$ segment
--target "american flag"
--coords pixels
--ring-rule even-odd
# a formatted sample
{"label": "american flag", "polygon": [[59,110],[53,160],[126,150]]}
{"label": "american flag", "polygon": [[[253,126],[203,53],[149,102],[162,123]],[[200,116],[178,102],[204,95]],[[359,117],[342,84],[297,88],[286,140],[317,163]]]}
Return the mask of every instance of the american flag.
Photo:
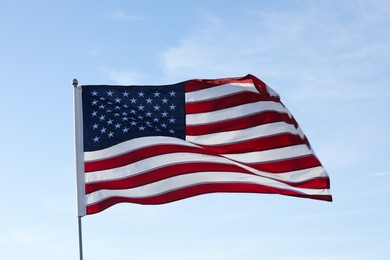
{"label": "american flag", "polygon": [[328,175],[311,148],[310,144],[293,117],[281,101],[277,93],[259,79],[251,75],[239,78],[229,78],[210,80],[191,80],[172,85],[150,86],[124,86],[90,85],[81,86],[83,149],[83,177],[78,179],[85,188],[85,194],[81,194],[81,203],[86,211],[80,215],[97,213],[117,203],[126,202],[141,204],[162,204],[202,194],[217,192],[241,192],[278,194],[331,201],[330,186]]}

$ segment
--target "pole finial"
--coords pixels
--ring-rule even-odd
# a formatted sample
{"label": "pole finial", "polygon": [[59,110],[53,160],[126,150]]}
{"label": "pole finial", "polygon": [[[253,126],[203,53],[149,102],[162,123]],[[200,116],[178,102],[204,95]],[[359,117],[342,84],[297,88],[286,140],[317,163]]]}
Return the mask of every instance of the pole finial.
{"label": "pole finial", "polygon": [[78,86],[78,80],[77,79],[73,79],[72,84],[75,88],[76,87]]}

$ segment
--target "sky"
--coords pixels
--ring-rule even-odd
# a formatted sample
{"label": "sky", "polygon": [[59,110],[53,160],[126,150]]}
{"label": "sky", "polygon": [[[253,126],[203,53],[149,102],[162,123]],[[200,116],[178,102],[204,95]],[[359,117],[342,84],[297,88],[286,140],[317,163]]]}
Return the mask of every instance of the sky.
{"label": "sky", "polygon": [[0,259],[59,260],[78,259],[78,245],[74,151],[73,102],[72,79],[77,78],[80,84],[169,84],[196,78],[212,78],[235,77],[252,74],[261,79],[277,92],[301,126],[330,177],[333,203],[275,195],[253,194],[207,194],[168,204],[153,206],[118,204],[100,213],[82,218],[84,260],[121,259],[169,260],[174,259],[198,260],[319,259],[345,260],[390,259],[390,161],[389,156],[390,134],[390,2],[385,0],[303,0],[279,1],[243,0],[237,1],[207,0],[180,1],[174,0],[114,1],[0,0],[0,64],[1,86],[0,116],[1,170]]}

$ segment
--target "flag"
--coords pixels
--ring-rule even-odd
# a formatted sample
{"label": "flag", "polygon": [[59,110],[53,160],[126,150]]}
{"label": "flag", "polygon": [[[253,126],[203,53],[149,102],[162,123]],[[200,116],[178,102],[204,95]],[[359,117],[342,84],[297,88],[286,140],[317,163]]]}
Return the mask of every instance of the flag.
{"label": "flag", "polygon": [[87,85],[79,87],[80,98],[76,102],[76,109],[80,119],[76,123],[76,132],[80,138],[75,142],[80,148],[79,155],[80,169],[78,174],[79,194],[79,216],[97,213],[115,204],[125,202],[141,204],[162,204],[202,194],[218,192],[240,192],[278,194],[322,200],[332,201],[329,178],[295,119],[281,101],[277,93],[262,81],[252,75],[238,78],[208,79],[196,79],[170,85],[150,86],[129,86]]}

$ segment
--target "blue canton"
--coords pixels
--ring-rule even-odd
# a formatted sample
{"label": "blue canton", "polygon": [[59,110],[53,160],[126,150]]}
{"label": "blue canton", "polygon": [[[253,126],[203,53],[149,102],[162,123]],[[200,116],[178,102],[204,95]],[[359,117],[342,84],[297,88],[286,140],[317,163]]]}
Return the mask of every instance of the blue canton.
{"label": "blue canton", "polygon": [[161,86],[82,86],[84,134],[84,151],[91,151],[103,149],[130,139],[147,136],[170,136],[184,139],[185,131],[184,92],[182,83],[173,85]]}

